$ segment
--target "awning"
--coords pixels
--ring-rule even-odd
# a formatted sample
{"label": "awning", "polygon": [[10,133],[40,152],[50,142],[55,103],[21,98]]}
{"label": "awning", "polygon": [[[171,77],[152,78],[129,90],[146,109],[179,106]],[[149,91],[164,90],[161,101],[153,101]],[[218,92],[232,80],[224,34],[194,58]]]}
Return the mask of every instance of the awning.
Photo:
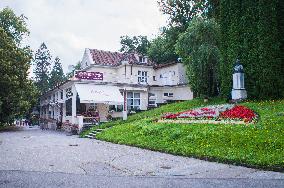
{"label": "awning", "polygon": [[75,84],[76,92],[77,90],[80,99],[80,103],[101,103],[115,105],[123,104],[124,102],[123,96],[121,94],[118,87],[114,86],[104,85],[84,84]]}

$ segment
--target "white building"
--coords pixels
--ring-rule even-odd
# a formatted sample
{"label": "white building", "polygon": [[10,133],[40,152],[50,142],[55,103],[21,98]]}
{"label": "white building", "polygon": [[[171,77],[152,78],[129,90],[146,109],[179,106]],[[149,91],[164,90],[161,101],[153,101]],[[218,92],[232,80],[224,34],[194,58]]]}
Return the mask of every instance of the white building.
{"label": "white building", "polygon": [[[78,125],[80,130],[84,125],[91,124],[94,119],[92,116],[99,116],[100,121],[107,121],[110,117],[114,118],[119,117],[126,119],[127,113],[139,110],[145,110],[158,105],[172,101],[176,101],[189,100],[193,98],[193,94],[189,87],[184,66],[180,63],[176,62],[160,65],[156,65],[146,57],[140,56],[137,54],[124,54],[116,52],[111,52],[92,49],[86,49],[81,62],[81,70],[76,72],[75,76],[61,85],[41,96],[40,105],[41,106],[40,113],[41,120],[50,128],[55,128],[57,122],[73,124]],[[93,112],[96,108],[96,113]]]}

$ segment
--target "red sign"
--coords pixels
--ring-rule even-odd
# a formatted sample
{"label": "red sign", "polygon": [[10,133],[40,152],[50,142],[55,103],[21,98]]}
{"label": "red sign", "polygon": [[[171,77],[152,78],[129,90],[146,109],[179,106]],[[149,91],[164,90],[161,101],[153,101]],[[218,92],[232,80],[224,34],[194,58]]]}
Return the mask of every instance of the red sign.
{"label": "red sign", "polygon": [[95,80],[103,80],[103,73],[99,72],[94,72],[80,71],[76,71],[75,76],[76,78],[80,79]]}

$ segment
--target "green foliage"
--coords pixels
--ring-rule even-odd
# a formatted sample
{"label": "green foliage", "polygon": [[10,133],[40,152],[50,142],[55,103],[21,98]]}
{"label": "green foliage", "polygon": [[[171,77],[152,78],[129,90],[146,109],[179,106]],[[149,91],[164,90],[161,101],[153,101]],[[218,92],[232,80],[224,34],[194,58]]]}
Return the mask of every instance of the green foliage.
{"label": "green foliage", "polygon": [[135,36],[131,38],[132,37],[126,36],[122,36],[120,37],[121,41],[120,42],[122,47],[121,47],[120,51],[122,52],[131,53],[136,52],[143,55],[146,55],[147,49],[148,48],[150,44],[147,38],[147,36]]}
{"label": "green foliage", "polygon": [[[169,112],[175,112],[202,106],[213,104],[219,104],[225,101],[219,99],[215,99],[205,104],[203,100],[195,99],[194,100],[166,105],[158,108],[133,115],[129,117],[127,121],[111,122],[109,123],[115,126],[97,135],[97,138],[103,140],[121,144],[126,144],[163,152],[215,161],[268,169],[284,171],[284,164],[282,151],[284,150],[284,140],[283,136],[284,130],[284,122],[283,115],[279,115],[284,110],[284,100],[274,101],[246,102],[242,104],[254,110],[260,115],[260,119],[258,123],[254,125],[225,125],[203,124],[169,124],[157,123],[152,120],[160,117],[162,113]],[[104,126],[107,126],[107,122]]]}
{"label": "green foliage", "polygon": [[[281,60],[281,68],[280,72],[283,73],[284,73],[284,41],[284,15],[284,1],[281,1],[279,0],[276,7],[277,13],[276,11],[277,22],[278,32],[278,36],[277,36],[279,40],[280,44],[280,52]],[[284,88],[282,91],[282,96],[284,96]]]}
{"label": "green foliage", "polygon": [[182,32],[180,27],[171,27],[169,28],[164,28],[162,34],[153,40],[152,39],[151,44],[147,51],[147,54],[151,60],[155,61],[154,62],[159,64],[164,63],[173,62],[171,61],[176,61],[178,57],[176,53],[175,54],[175,49],[174,45],[175,45],[178,38],[179,33]]}
{"label": "green foliage", "polygon": [[182,58],[183,62],[187,67],[187,72],[189,83],[194,93],[198,96],[206,96],[210,97],[218,95],[218,85],[219,81],[218,74],[218,70],[220,55],[219,49],[218,47],[220,39],[220,29],[218,24],[212,19],[195,18],[197,19],[192,20],[188,28],[185,32],[180,35],[176,45],[176,50],[180,57]]}
{"label": "green foliage", "polygon": [[13,11],[13,10],[7,7],[0,11],[0,27],[5,31],[8,36],[12,38],[17,45],[22,41],[23,37],[24,37],[29,34],[29,30],[28,32],[26,21],[25,23],[26,17],[23,15],[17,16]]}
{"label": "green foliage", "polygon": [[49,51],[45,43],[42,43],[40,47],[37,51],[35,55],[34,62],[35,68],[34,70],[36,85],[41,94],[42,94],[48,91],[49,89],[49,71],[51,63],[51,56]]}
{"label": "green foliage", "polygon": [[49,80],[50,88],[51,89],[57,86],[66,80],[62,67],[62,65],[61,65],[59,57],[56,57],[55,60],[54,65],[50,74]]}
{"label": "green foliage", "polygon": [[246,1],[222,0],[220,3],[220,20],[222,40],[221,47],[222,59],[220,67],[221,87],[222,94],[226,95],[230,92],[232,85],[232,71],[233,65],[237,58],[239,58],[245,69],[245,82],[249,97],[262,99],[267,98],[279,98],[283,97],[284,83],[284,79],[283,63],[283,51],[281,54],[281,45],[283,47],[283,25],[283,16],[280,14],[283,3],[279,0],[265,1],[260,1],[256,2],[251,0]]}
{"label": "green foliage", "polygon": [[170,25],[174,25],[181,26],[186,28],[188,24],[194,17],[199,16],[206,13],[206,12],[208,5],[208,1],[204,0],[158,0],[158,5],[160,6],[160,10],[165,14],[169,16]]}
{"label": "green foliage", "polygon": [[6,8],[0,12],[0,18],[1,22],[0,27],[0,73],[1,77],[0,82],[0,124],[11,123],[15,118],[23,116],[31,107],[35,103],[36,99],[37,91],[32,81],[28,79],[28,71],[30,67],[31,55],[31,50],[27,47],[20,48],[21,38],[28,34],[28,30],[25,26],[24,20],[20,17],[16,16],[11,9]]}

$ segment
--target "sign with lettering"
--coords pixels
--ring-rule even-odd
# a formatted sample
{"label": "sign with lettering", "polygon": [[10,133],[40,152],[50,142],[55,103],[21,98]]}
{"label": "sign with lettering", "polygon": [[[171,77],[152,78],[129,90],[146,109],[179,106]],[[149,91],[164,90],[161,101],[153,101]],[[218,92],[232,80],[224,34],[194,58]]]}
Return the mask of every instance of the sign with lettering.
{"label": "sign with lettering", "polygon": [[75,77],[79,79],[94,80],[103,80],[103,73],[99,72],[94,72],[80,71],[76,71],[75,76]]}

